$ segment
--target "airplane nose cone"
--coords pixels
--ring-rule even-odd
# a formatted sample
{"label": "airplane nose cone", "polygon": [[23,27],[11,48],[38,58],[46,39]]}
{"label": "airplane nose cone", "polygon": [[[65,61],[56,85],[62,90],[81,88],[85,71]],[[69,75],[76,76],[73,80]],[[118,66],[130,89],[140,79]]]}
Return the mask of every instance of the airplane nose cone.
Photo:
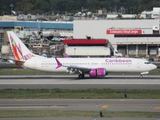
{"label": "airplane nose cone", "polygon": [[156,69],[158,67],[155,65],[153,65],[153,69]]}
{"label": "airplane nose cone", "polygon": [[155,64],[155,69],[157,69],[157,66]]}

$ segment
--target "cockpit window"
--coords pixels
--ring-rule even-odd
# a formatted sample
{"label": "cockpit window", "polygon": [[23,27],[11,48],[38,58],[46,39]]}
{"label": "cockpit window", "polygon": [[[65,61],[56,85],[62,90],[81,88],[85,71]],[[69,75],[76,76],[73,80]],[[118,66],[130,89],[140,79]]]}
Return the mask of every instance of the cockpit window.
{"label": "cockpit window", "polygon": [[150,64],[152,63],[148,61],[146,62],[144,63],[146,64]]}

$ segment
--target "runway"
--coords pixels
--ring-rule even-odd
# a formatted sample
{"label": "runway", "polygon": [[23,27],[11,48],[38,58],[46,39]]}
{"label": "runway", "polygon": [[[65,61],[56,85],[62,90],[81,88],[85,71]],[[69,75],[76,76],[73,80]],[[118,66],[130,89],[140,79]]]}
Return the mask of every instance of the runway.
{"label": "runway", "polygon": [[0,110],[73,110],[92,111],[98,111],[102,110],[113,111],[136,111],[155,112],[160,112],[160,99],[148,99],[150,100],[144,99],[0,99]]}
{"label": "runway", "polygon": [[160,76],[158,75],[147,75],[143,77],[145,78],[139,78],[139,76],[137,75],[108,75],[107,77],[97,78],[91,78],[87,76],[83,79],[79,79],[78,80],[77,75],[0,75],[0,89],[11,88],[15,89],[22,88],[49,88],[47,89],[56,88],[73,89],[77,89],[84,88],[82,89],[95,88],[111,88],[115,89],[119,88],[126,89],[124,88],[133,89],[159,89],[160,83]]}
{"label": "runway", "polygon": [[[75,89],[101,88],[113,88],[118,89],[116,88],[125,89],[125,88],[132,89],[160,89],[160,76],[153,76],[147,75],[141,80],[138,75],[108,75],[107,77],[99,78],[89,78],[88,76],[84,79],[78,79],[76,75],[8,75],[0,75],[0,89],[9,88],[17,89],[20,88],[46,88],[50,89],[54,88]],[[152,112],[160,112],[160,99],[104,99],[0,99],[0,110],[61,110],[65,111],[69,110],[73,110],[97,111],[98,114],[100,110],[115,111],[129,111]],[[124,120],[154,120],[159,118],[127,118],[107,117],[107,115],[101,119],[99,116],[94,117],[65,117],[33,118],[28,119],[35,120],[44,120],[42,119],[51,120],[51,119],[58,120],[72,120],[70,119],[79,120],[117,120],[115,119]],[[29,118],[2,118],[2,120],[23,120]]]}

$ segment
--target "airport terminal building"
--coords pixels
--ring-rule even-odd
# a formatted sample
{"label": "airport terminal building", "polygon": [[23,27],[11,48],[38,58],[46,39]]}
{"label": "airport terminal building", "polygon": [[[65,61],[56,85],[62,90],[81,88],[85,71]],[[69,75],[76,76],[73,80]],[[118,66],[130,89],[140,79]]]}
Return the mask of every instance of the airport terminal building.
{"label": "airport terminal building", "polygon": [[7,38],[5,32],[5,31],[13,29],[16,26],[22,26],[30,32],[30,31],[34,29],[57,30],[64,34],[62,35],[67,35],[67,33],[72,33],[69,35],[73,35],[74,40],[75,39],[83,39],[87,37],[85,36],[89,36],[94,39],[107,39],[114,49],[117,50],[127,57],[153,57],[157,59],[158,59],[159,55],[160,36],[159,31],[160,20],[158,19],[132,19],[127,20],[75,20],[72,22],[60,22],[62,21],[56,22],[57,21],[52,22],[46,21],[47,22],[39,21],[0,21],[0,28],[1,26],[0,35],[0,46],[2,45]]}
{"label": "airport terminal building", "polygon": [[89,36],[92,38],[104,38],[109,40],[113,47],[123,54],[123,55],[131,57],[151,57],[158,58],[159,52],[160,39],[159,28],[159,19],[142,19],[138,20],[134,19],[135,20],[81,20],[83,21],[79,20],[73,22],[74,26],[73,27],[74,32],[73,37],[76,38],[86,38],[84,37]]}

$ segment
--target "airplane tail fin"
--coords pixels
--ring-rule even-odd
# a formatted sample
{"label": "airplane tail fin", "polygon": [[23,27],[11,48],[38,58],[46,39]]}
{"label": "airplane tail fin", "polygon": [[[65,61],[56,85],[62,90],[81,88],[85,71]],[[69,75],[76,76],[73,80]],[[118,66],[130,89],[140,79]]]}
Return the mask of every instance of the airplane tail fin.
{"label": "airplane tail fin", "polygon": [[35,56],[36,55],[32,53],[25,45],[16,35],[13,31],[7,31],[8,37],[12,51],[13,55],[14,55],[14,59],[17,61],[25,61]]}

